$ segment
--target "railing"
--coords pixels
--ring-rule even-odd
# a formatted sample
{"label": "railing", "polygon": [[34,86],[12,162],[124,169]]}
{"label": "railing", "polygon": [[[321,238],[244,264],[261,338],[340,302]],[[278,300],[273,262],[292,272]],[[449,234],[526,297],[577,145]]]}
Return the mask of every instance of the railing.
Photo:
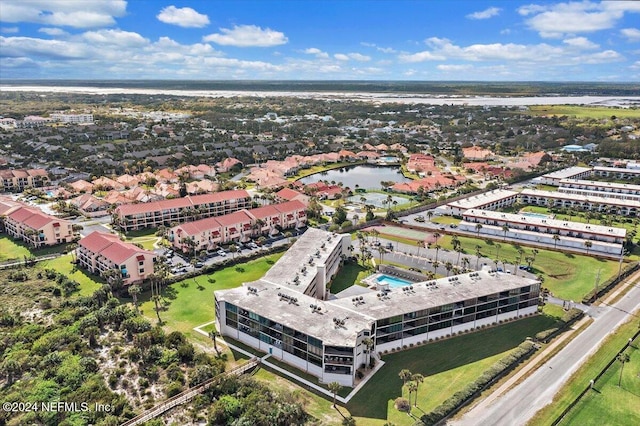
{"label": "railing", "polygon": [[210,388],[218,377],[222,376],[241,375],[257,366],[260,362],[260,359],[254,357],[245,364],[231,371],[223,373],[187,390],[155,406],[141,414],[121,424],[121,426],[135,426],[146,422],[179,405],[184,404],[205,391]]}

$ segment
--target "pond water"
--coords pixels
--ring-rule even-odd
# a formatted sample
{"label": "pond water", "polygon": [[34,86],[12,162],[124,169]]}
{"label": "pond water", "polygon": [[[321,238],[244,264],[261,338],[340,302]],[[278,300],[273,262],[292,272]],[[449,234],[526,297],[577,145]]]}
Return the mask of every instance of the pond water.
{"label": "pond water", "polygon": [[400,171],[400,167],[380,167],[364,165],[360,165],[348,168],[335,169],[305,177],[298,181],[304,184],[314,183],[320,181],[337,182],[342,182],[344,187],[348,187],[354,190],[358,184],[359,188],[368,189],[382,189],[380,181],[407,182],[411,180],[404,177]]}

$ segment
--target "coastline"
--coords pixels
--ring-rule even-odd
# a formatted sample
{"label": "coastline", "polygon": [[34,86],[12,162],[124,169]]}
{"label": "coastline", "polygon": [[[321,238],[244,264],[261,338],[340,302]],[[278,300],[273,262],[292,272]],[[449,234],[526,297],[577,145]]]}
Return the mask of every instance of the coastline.
{"label": "coastline", "polygon": [[0,92],[70,93],[77,94],[103,95],[132,94],[155,96],[162,95],[184,97],[201,97],[220,98],[243,97],[284,97],[323,100],[344,101],[355,101],[377,103],[421,104],[442,105],[495,106],[565,105],[583,105],[617,107],[626,108],[640,106],[640,96],[527,96],[523,97],[507,96],[503,97],[487,96],[451,96],[420,94],[397,94],[366,92],[262,91],[246,90],[189,90],[138,88],[102,88],[86,86],[58,86],[14,85],[0,84]]}

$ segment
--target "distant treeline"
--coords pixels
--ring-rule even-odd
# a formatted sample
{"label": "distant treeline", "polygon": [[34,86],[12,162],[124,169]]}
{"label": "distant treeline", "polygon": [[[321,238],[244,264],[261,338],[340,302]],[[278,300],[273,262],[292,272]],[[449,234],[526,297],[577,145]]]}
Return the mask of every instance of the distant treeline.
{"label": "distant treeline", "polygon": [[566,82],[559,83],[551,82],[466,82],[444,81],[433,82],[421,81],[280,81],[259,80],[231,81],[214,80],[210,81],[184,80],[4,80],[0,83],[12,85],[72,86],[104,88],[138,88],[176,90],[217,90],[240,91],[321,91],[396,93],[463,95],[541,96],[545,95],[572,96],[598,95],[605,96],[637,96],[640,91],[640,83],[598,83],[582,82],[578,83]]}

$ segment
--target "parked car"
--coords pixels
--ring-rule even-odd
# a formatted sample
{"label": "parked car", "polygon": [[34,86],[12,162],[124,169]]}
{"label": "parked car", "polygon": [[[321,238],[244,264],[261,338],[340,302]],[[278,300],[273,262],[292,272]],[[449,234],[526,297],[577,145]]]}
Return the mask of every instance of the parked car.
{"label": "parked car", "polygon": [[217,251],[218,255],[223,256],[221,257],[226,257],[226,253],[227,254],[223,249],[221,249]]}
{"label": "parked car", "polygon": [[420,222],[425,222],[425,220],[424,216],[419,215],[421,216],[416,216],[414,219],[415,221]]}
{"label": "parked car", "polygon": [[197,268],[201,268],[204,267],[204,263],[200,262],[196,262],[194,266]]}

